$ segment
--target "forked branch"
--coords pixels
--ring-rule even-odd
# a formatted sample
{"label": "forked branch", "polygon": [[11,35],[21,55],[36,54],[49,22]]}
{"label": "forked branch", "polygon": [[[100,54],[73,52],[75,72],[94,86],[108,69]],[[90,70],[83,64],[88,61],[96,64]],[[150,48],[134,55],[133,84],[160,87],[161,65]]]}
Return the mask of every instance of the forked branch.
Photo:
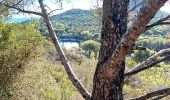
{"label": "forked branch", "polygon": [[[120,42],[116,48],[113,54],[107,62],[103,64],[104,67],[108,67],[104,69],[109,70],[110,70],[110,74],[113,71],[117,70],[118,72],[119,68],[119,65],[125,58],[128,53],[129,52],[133,49],[133,45],[137,39],[142,33],[145,29],[146,26],[154,16],[156,13],[168,0],[146,0],[146,2],[145,2],[143,7],[141,8],[139,13],[133,23],[132,26],[129,27],[126,34],[125,34]],[[113,65],[109,67],[106,65],[110,64]],[[105,72],[104,70],[103,73]],[[107,73],[106,74],[107,76]]]}

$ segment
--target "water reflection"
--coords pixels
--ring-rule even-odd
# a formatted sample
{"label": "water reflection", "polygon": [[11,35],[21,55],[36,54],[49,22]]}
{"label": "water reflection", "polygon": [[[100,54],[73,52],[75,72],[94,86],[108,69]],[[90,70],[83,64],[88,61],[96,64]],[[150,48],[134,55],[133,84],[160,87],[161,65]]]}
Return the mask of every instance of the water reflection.
{"label": "water reflection", "polygon": [[77,42],[59,42],[61,43],[59,44],[67,49],[69,49],[73,47],[77,47],[78,48],[79,47],[79,43]]}

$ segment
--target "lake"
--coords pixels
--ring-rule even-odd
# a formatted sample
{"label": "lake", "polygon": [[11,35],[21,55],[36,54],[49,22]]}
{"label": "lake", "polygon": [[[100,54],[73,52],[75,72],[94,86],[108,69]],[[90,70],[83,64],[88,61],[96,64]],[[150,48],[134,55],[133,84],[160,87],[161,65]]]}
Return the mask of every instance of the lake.
{"label": "lake", "polygon": [[66,48],[66,49],[70,49],[70,48],[74,47],[78,48],[79,46],[79,42],[60,42],[60,45]]}

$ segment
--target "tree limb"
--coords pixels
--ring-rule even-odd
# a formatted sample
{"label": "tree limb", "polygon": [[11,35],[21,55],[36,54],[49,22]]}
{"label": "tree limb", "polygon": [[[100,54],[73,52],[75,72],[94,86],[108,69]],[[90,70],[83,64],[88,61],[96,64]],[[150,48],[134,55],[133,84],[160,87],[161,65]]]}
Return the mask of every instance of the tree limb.
{"label": "tree limb", "polygon": [[60,9],[55,9],[50,11],[48,14],[49,15],[55,11],[60,10],[62,10],[62,7],[61,9],[59,8]]}
{"label": "tree limb", "polygon": [[169,95],[170,94],[163,94],[165,95],[161,95],[150,100],[159,100]]}
{"label": "tree limb", "polygon": [[21,12],[29,14],[33,14],[37,15],[42,16],[42,13],[33,11],[28,11],[15,6],[6,4],[5,3],[1,3],[4,5],[9,8],[12,8]]}
{"label": "tree limb", "polygon": [[143,31],[146,31],[152,28],[153,27],[157,26],[158,25],[166,25],[170,24],[170,21],[168,22],[165,21],[168,20],[170,17],[170,15],[168,15],[168,16],[159,20],[158,21],[146,26],[145,30]]}
{"label": "tree limb", "polygon": [[150,98],[156,97],[162,95],[167,95],[165,96],[170,95],[170,88],[166,88],[164,89],[159,90],[152,92],[151,92],[139,97],[131,99],[129,100],[146,100]]}
{"label": "tree limb", "polygon": [[43,0],[38,0],[38,1],[40,5],[41,11],[42,9],[43,18],[45,22],[50,35],[52,39],[53,44],[54,44],[57,51],[59,55],[63,65],[64,65],[65,70],[67,73],[69,78],[73,84],[84,98],[87,100],[89,100],[91,96],[91,94],[87,91],[83,85],[78,79],[75,75],[74,72],[73,72],[71,67],[70,64],[69,64],[67,59],[59,43],[59,41],[56,35],[50,20],[45,8],[43,2]]}
{"label": "tree limb", "polygon": [[125,75],[127,77],[131,76],[138,73],[142,71],[150,68],[159,63],[163,61],[165,61],[165,60],[170,58],[170,55],[162,58],[160,59],[158,58],[162,55],[168,53],[170,53],[170,48],[166,49],[164,49],[162,50],[150,57],[146,60],[139,64],[135,67],[127,72]]}
{"label": "tree limb", "polygon": [[[141,8],[139,13],[133,23],[132,26],[129,27],[126,33],[123,37],[118,45],[115,50],[111,57],[101,66],[106,70],[101,70],[101,72],[99,73],[106,74],[104,75],[108,76],[114,72],[118,72],[119,70],[119,65],[125,58],[129,51],[130,52],[132,49],[132,47],[135,42],[137,39],[142,33],[145,29],[146,26],[154,16],[156,13],[168,0],[146,0],[143,7]],[[109,70],[109,73],[106,71]]]}

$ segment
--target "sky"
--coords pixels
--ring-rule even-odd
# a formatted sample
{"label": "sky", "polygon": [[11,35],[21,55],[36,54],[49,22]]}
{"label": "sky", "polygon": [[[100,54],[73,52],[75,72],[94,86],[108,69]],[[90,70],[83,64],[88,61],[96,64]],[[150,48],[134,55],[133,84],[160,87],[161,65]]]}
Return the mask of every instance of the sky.
{"label": "sky", "polygon": [[159,10],[165,11],[169,13],[170,13],[170,0]]}
{"label": "sky", "polygon": [[[63,9],[59,10],[56,11],[52,13],[54,14],[58,14],[63,12],[74,8],[74,9],[78,8],[79,9],[83,9],[87,10],[92,9],[94,4],[93,4],[95,0],[63,0],[62,8]],[[48,7],[50,7],[50,10],[48,9],[49,13],[50,11],[51,10],[55,10],[55,9],[59,8],[58,5],[53,2],[55,0],[49,0],[49,3],[48,0],[45,1],[48,1],[44,3],[47,4]],[[30,17],[31,16],[30,15],[27,16],[26,14],[26,16],[22,14],[17,15],[19,14],[15,15],[12,17],[17,18]],[[36,9],[31,9],[31,10],[36,11],[41,11]],[[38,16],[32,15],[31,14],[32,17],[36,17]],[[37,4],[38,6],[38,3]]]}
{"label": "sky", "polygon": [[[64,0],[63,4],[62,5],[62,9],[57,11],[53,12],[53,14],[58,14],[68,10],[71,9],[75,8],[76,10],[76,8],[90,10],[88,9],[92,9],[96,6],[93,6],[96,4],[96,0]],[[48,8],[49,13],[51,9],[52,10],[56,9],[58,5],[53,2],[57,0],[45,0],[48,2],[44,2],[48,5],[49,8],[50,6],[50,10]],[[169,1],[161,8],[162,11],[169,12],[170,14],[170,1]],[[33,17],[37,17],[38,16],[30,15],[26,15],[18,14],[20,15],[15,15],[12,17],[16,18],[31,17],[29,16]],[[32,10],[34,10],[35,12],[35,9],[31,9]],[[37,8],[36,11],[37,11],[41,11],[39,10],[37,10]],[[54,3],[51,3],[52,2]]]}

